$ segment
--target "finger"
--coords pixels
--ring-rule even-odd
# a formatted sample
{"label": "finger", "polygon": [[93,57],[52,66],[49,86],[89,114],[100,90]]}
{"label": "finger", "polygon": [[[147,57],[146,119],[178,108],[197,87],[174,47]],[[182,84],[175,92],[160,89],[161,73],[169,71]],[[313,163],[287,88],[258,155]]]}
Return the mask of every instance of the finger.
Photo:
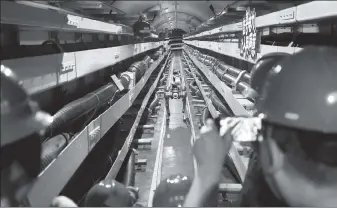
{"label": "finger", "polygon": [[225,126],[222,126],[220,130],[220,136],[223,137],[229,134],[230,135],[231,135],[233,130],[240,122],[239,120],[234,121],[236,122],[232,122],[232,123]]}
{"label": "finger", "polygon": [[201,127],[200,132],[202,134],[204,134],[210,131],[211,131],[211,127],[210,129],[207,125],[205,125]]}
{"label": "finger", "polygon": [[232,133],[234,128],[241,123],[239,122],[241,121],[236,121],[238,122],[234,122],[228,126],[228,128],[224,135],[224,137],[226,137],[231,136],[232,138]]}
{"label": "finger", "polygon": [[70,199],[68,197],[62,196],[58,196],[54,198],[52,202],[52,206],[55,207],[77,207],[76,203],[75,203]]}
{"label": "finger", "polygon": [[228,118],[221,119],[220,124],[221,126],[225,126],[230,124],[231,123],[236,121],[238,119],[235,117],[226,117]]}
{"label": "finger", "polygon": [[216,126],[213,120],[214,119],[207,119],[204,125],[204,126],[201,127],[200,132],[201,133],[203,134],[211,131],[217,128],[215,128]]}
{"label": "finger", "polygon": [[219,133],[221,137],[225,135],[225,134],[229,132],[232,133],[232,129],[237,125],[238,125],[240,121],[238,120],[234,120],[229,123],[227,122],[226,121],[222,123],[224,125],[221,125],[220,131]]}
{"label": "finger", "polygon": [[207,119],[206,123],[209,128],[214,129],[215,129],[216,126],[214,120],[209,118],[210,119]]}

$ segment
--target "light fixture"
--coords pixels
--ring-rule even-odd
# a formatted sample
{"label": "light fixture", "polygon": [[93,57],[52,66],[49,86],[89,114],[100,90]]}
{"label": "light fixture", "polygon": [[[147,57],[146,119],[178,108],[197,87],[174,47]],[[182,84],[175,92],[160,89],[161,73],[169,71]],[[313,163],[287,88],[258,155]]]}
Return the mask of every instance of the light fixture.
{"label": "light fixture", "polygon": [[238,6],[237,8],[236,6],[236,11],[246,11],[246,7],[244,6]]}
{"label": "light fixture", "polygon": [[171,17],[168,17],[169,20],[171,20]]}

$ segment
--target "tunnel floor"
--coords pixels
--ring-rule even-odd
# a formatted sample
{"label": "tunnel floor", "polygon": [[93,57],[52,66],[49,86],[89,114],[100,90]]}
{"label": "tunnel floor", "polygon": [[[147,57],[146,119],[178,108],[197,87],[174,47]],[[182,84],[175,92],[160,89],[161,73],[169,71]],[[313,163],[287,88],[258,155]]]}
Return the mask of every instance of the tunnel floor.
{"label": "tunnel floor", "polygon": [[168,129],[166,131],[166,135],[164,139],[163,155],[162,168],[162,173],[161,178],[162,180],[173,174],[181,174],[193,177],[194,173],[193,161],[193,157],[191,145],[191,131],[190,127],[185,124],[183,120],[182,108],[183,104],[181,99],[170,99],[170,110],[171,112]]}

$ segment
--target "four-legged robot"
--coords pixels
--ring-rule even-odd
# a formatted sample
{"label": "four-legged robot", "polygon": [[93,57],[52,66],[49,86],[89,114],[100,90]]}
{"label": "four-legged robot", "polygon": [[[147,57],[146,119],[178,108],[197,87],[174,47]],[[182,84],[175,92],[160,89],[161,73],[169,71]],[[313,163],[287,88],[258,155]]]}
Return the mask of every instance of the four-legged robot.
{"label": "four-legged robot", "polygon": [[173,77],[172,81],[169,86],[165,89],[165,96],[164,94],[165,99],[167,114],[167,119],[169,119],[170,115],[169,103],[169,99],[178,99],[182,98],[183,103],[183,107],[182,112],[184,116],[183,119],[186,120],[185,112],[186,106],[186,98],[187,94],[185,85],[183,84],[180,76],[178,72],[176,71],[174,72],[173,73]]}

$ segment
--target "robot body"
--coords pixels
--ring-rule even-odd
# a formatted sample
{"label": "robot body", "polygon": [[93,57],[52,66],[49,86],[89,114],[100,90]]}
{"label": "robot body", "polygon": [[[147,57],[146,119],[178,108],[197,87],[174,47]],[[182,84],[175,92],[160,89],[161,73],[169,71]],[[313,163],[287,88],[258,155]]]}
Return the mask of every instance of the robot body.
{"label": "robot body", "polygon": [[[186,88],[182,83],[180,77],[178,73],[174,73],[173,78],[173,82],[166,88],[164,98],[165,96],[167,114],[168,118],[167,116],[168,119],[170,115],[169,103],[169,99],[182,99],[183,103],[183,106],[182,113],[185,113],[186,101],[187,91],[186,93]],[[184,119],[185,121],[185,117],[184,115]]]}

